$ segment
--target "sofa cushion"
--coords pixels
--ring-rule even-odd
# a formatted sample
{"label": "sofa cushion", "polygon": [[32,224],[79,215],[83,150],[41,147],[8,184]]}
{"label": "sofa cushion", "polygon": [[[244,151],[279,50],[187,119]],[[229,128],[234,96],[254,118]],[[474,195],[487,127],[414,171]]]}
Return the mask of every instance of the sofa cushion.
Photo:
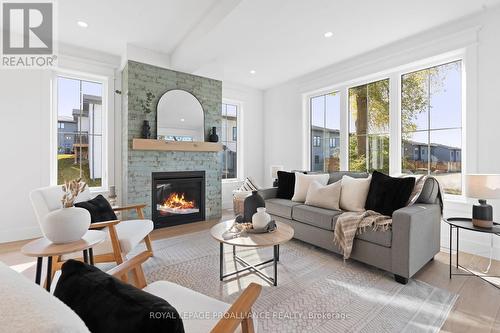
{"label": "sofa cushion", "polygon": [[345,211],[356,212],[364,211],[365,204],[369,189],[371,180],[371,175],[367,178],[360,179],[356,179],[346,175],[344,175],[342,179],[342,186],[340,200],[340,208]]}
{"label": "sofa cushion", "polygon": [[102,222],[108,221],[117,220],[117,217],[108,201],[100,194],[94,198],[87,201],[79,202],[74,204],[75,207],[86,209],[90,213],[91,219],[91,223]]}
{"label": "sofa cushion", "polygon": [[307,194],[308,189],[310,184],[315,181],[319,182],[323,186],[327,184],[329,178],[329,174],[304,174],[296,172],[295,175],[295,183],[294,194],[291,200],[298,202],[305,202]]}
{"label": "sofa cushion", "polygon": [[415,184],[415,178],[411,177],[403,178],[399,178],[391,177],[375,170],[372,175],[372,179],[370,185],[368,195],[366,200],[365,209],[377,212],[387,216],[391,216],[395,210],[405,207],[409,199]]}
{"label": "sofa cushion", "polygon": [[314,226],[327,230],[334,230],[335,223],[337,218],[343,211],[337,210],[333,210],[327,209],[311,206],[304,205],[294,206],[293,209],[292,216],[294,220]]}
{"label": "sofa cushion", "polygon": [[296,206],[301,205],[301,203],[290,201],[292,200],[276,198],[272,198],[265,201],[266,205],[266,210],[269,214],[278,216],[290,219],[292,218],[292,209]]}
{"label": "sofa cushion", "polygon": [[343,171],[337,171],[335,172],[331,172],[329,178],[328,184],[334,183],[340,180],[341,180],[344,175],[349,176],[353,178],[366,178],[370,175],[368,173],[364,172]]}
{"label": "sofa cushion", "polygon": [[[164,299],[153,295],[121,281],[93,266],[74,260],[69,260],[62,265],[62,273],[53,294],[70,307],[79,315],[91,332],[159,332],[184,333],[184,327],[180,316],[176,309]],[[163,313],[162,317],[152,317],[150,313]]]}
{"label": "sofa cushion", "polygon": [[360,239],[372,243],[386,247],[390,248],[392,243],[392,230],[390,229],[386,231],[375,231],[367,229],[366,231],[362,233],[355,236],[355,239]]}
{"label": "sofa cushion", "polygon": [[307,192],[305,204],[307,205],[319,207],[329,209],[340,210],[339,204],[341,191],[341,181],[331,184],[323,186],[323,185],[315,181],[311,183]]}
{"label": "sofa cushion", "polygon": [[286,199],[291,199],[294,193],[295,181],[295,173],[291,172],[282,171],[278,171],[277,173],[278,177],[278,188],[276,196],[277,198]]}

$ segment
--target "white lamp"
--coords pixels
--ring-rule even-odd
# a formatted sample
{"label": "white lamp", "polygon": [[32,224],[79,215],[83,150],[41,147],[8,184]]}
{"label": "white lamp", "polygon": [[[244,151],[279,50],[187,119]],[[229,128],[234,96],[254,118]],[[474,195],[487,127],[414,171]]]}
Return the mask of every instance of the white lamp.
{"label": "white lamp", "polygon": [[491,228],[493,225],[493,210],[491,205],[487,204],[486,199],[493,199],[500,198],[500,174],[470,174],[466,176],[466,197],[475,198],[479,199],[479,205],[473,205],[472,220],[473,225],[478,227]]}

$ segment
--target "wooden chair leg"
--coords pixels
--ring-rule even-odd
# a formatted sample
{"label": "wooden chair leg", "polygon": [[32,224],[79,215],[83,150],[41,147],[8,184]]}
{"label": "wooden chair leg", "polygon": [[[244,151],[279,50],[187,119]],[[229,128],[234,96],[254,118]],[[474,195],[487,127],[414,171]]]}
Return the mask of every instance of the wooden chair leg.
{"label": "wooden chair leg", "polygon": [[242,333],[253,333],[255,332],[252,318],[250,317],[248,317],[244,319],[243,320],[241,324],[242,326]]}
{"label": "wooden chair leg", "polygon": [[151,239],[149,233],[144,239],[144,241],[146,245],[148,251],[151,252],[152,257],[154,255],[152,245]]}

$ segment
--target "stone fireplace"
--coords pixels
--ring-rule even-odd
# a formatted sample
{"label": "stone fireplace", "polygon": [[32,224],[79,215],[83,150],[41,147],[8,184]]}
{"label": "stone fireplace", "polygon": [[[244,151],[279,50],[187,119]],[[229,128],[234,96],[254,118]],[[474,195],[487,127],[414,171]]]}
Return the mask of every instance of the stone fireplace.
{"label": "stone fireplace", "polygon": [[[195,96],[201,104],[204,112],[205,141],[207,141],[211,128],[215,126],[220,134],[221,124],[222,81],[220,81],[149,65],[129,60],[122,73],[123,122],[122,143],[122,187],[121,191],[124,205],[146,203],[145,216],[155,221],[155,227],[178,224],[188,221],[217,219],[221,217],[222,211],[222,200],[221,185],[222,163],[220,152],[204,151],[167,151],[139,150],[133,149],[133,140],[141,137],[142,126],[145,119],[150,122],[152,138],[156,138],[157,131],[156,108],[148,113],[144,113],[143,106],[147,93],[151,93],[154,97],[150,104],[156,106],[160,97],[167,91],[174,89],[181,89],[187,91]],[[204,173],[204,186],[200,194],[202,198],[195,202],[198,206],[199,212],[190,211],[186,208],[178,211],[187,214],[173,214],[174,210],[170,208],[161,208],[159,212],[155,202],[156,192],[152,191],[153,185],[153,174],[160,173],[170,173],[184,176],[190,173],[196,173],[200,171]],[[191,201],[196,200],[188,198],[188,193],[184,189],[184,200]],[[173,198],[177,206],[183,197]],[[170,186],[176,186],[180,183],[172,180]],[[168,192],[168,188],[164,186],[164,194]]]}
{"label": "stone fireplace", "polygon": [[204,220],[205,218],[205,171],[179,171],[177,172],[152,172],[152,191],[151,195],[152,199],[152,217],[155,228],[160,228]]}

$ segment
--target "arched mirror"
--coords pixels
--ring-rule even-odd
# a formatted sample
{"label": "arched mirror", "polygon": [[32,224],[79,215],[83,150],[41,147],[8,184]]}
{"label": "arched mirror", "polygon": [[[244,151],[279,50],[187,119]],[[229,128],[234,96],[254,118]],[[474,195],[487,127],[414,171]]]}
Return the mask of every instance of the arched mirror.
{"label": "arched mirror", "polygon": [[174,89],[163,94],[159,100],[157,107],[157,133],[158,139],[173,141],[204,141],[204,112],[201,104],[195,96],[186,91],[178,89]]}

